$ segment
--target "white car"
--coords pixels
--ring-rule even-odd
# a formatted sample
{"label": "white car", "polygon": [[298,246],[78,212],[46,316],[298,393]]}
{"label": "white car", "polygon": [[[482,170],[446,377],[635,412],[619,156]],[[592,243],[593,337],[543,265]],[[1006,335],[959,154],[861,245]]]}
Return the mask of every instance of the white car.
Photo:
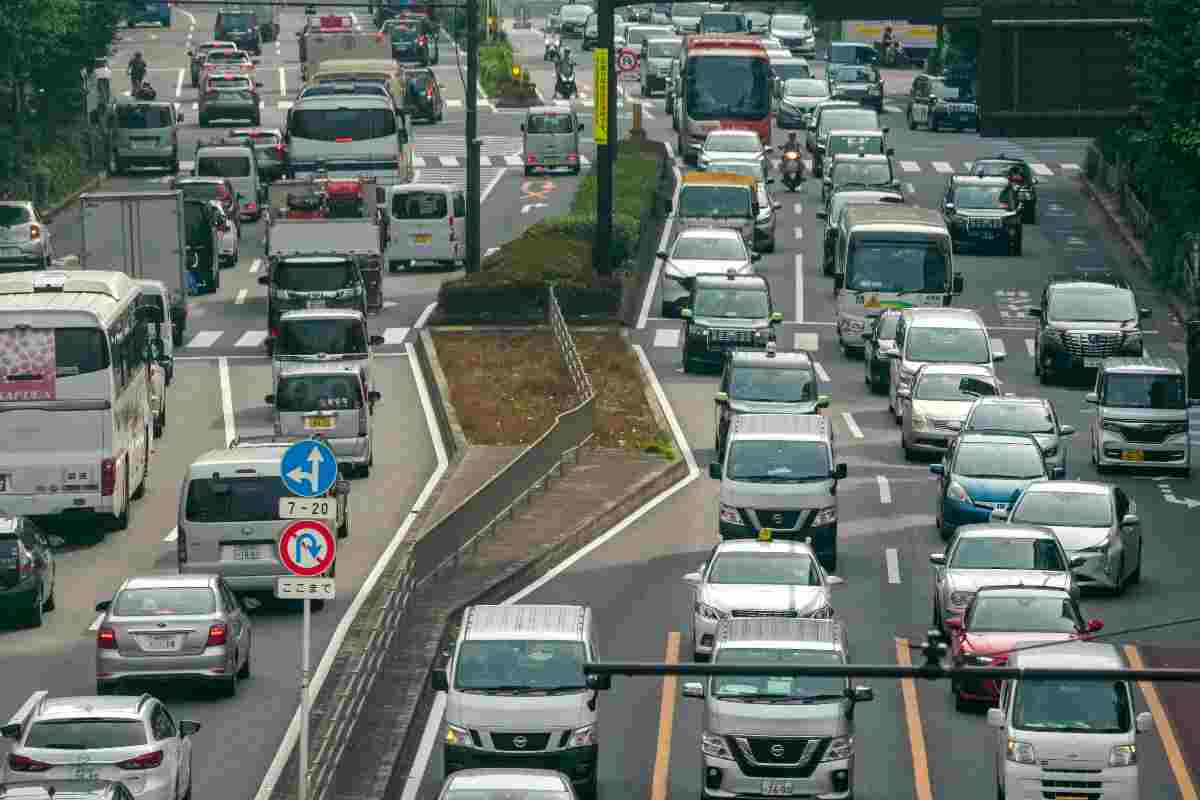
{"label": "white car", "polygon": [[765,180],[767,169],[766,154],[772,149],[764,146],[756,132],[744,130],[715,130],[708,134],[697,158],[697,164],[701,170],[707,169],[710,163],[726,161],[740,161],[753,163],[761,166]]}
{"label": "white car", "polygon": [[661,251],[656,255],[665,261],[662,276],[661,299],[663,316],[677,317],[690,300],[695,277],[702,273],[728,274],[732,271],[738,274],[753,274],[753,264],[761,257],[747,248],[738,230],[723,228],[693,228],[682,231],[675,240],[670,251]]}
{"label": "white car", "polygon": [[50,699],[45,690],[34,693],[0,731],[1,735],[14,741],[0,776],[0,783],[7,785],[69,780],[122,782],[138,800],[180,800],[191,795],[192,735],[201,728],[198,722],[176,721],[162,702],[146,693],[139,696],[81,696]]}
{"label": "white car", "polygon": [[213,209],[213,220],[217,233],[219,264],[222,269],[236,266],[240,257],[240,225],[226,215],[220,204],[215,201],[209,201]]}
{"label": "white car", "polygon": [[831,588],[843,580],[824,571],[809,544],[797,541],[743,540],[725,540],[714,548],[707,562],[696,571],[685,575],[682,579],[695,590],[692,632],[694,658],[699,662],[711,656],[719,621],[733,617],[765,617],[830,619],[834,617]]}

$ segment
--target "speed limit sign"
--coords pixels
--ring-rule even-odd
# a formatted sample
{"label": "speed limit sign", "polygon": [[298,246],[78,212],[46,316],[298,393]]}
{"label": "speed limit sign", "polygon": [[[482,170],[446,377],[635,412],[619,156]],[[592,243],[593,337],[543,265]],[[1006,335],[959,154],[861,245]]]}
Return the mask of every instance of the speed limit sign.
{"label": "speed limit sign", "polygon": [[621,51],[618,56],[616,63],[619,72],[630,72],[638,69],[638,57],[633,51],[625,49]]}

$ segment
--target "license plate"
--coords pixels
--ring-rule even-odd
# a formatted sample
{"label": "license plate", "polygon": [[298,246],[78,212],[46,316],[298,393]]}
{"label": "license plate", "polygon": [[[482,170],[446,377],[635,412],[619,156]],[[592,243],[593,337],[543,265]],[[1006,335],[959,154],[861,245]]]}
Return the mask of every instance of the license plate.
{"label": "license plate", "polygon": [[414,244],[423,245],[428,245],[432,243],[432,234],[417,234],[412,237]]}
{"label": "license plate", "polygon": [[321,309],[326,307],[326,301],[323,299],[312,299],[307,301],[307,307],[313,309]]}
{"label": "license plate", "polygon": [[98,779],[99,775],[99,769],[95,767],[82,765],[74,767],[74,778],[77,780],[93,781]]}
{"label": "license plate", "polygon": [[1121,456],[1121,460],[1129,462],[1145,462],[1145,455],[1143,450],[1123,450]]}
{"label": "license plate", "polygon": [[1056,796],[1056,800],[1088,800],[1088,797],[1083,795],[1076,795],[1058,794]]}
{"label": "license plate", "polygon": [[150,651],[170,651],[176,649],[176,639],[175,635],[169,634],[153,634],[142,637],[142,641],[143,649]]}
{"label": "license plate", "polygon": [[306,429],[315,430],[326,430],[334,428],[334,419],[331,417],[310,417],[305,419],[305,425]]}
{"label": "license plate", "polygon": [[1102,359],[1098,358],[1084,358],[1084,366],[1087,368],[1095,368],[1100,366]]}
{"label": "license plate", "polygon": [[4,492],[8,491],[11,480],[11,474],[4,474],[0,473],[0,492]]}
{"label": "license plate", "polygon": [[155,146],[156,142],[148,141],[137,141],[133,142],[133,148],[140,148],[144,149],[149,148]]}
{"label": "license plate", "polygon": [[762,794],[765,796],[788,796],[794,793],[792,781],[784,781],[764,780],[762,784]]}
{"label": "license plate", "polygon": [[223,560],[230,561],[253,561],[260,560],[260,547],[256,544],[236,544],[234,545],[227,545],[224,549]]}
{"label": "license plate", "polygon": [[999,503],[994,505],[994,510],[999,511],[1006,511],[1008,507],[1008,504]]}

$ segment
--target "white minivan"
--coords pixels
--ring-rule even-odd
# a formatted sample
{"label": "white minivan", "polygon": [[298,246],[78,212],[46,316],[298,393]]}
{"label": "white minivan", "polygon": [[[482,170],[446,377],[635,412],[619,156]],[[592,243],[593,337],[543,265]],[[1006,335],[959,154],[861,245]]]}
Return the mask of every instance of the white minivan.
{"label": "white minivan", "polygon": [[377,205],[381,219],[380,232],[384,260],[391,273],[421,262],[434,263],[452,268],[463,264],[465,257],[465,228],[466,206],[464,190],[459,185],[421,182],[377,187]]}

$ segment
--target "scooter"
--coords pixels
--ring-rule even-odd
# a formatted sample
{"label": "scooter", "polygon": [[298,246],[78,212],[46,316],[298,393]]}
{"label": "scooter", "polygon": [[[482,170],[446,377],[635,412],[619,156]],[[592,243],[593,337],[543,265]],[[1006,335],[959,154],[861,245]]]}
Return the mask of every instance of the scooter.
{"label": "scooter", "polygon": [[788,191],[796,191],[797,187],[803,184],[805,180],[803,161],[798,151],[786,151],[781,161],[781,178]]}
{"label": "scooter", "polygon": [[157,94],[153,87],[143,80],[134,94],[135,99],[146,101],[152,101],[156,99]]}
{"label": "scooter", "polygon": [[569,100],[578,93],[574,71],[574,66],[570,64],[556,66],[556,81],[555,85],[554,96]]}
{"label": "scooter", "polygon": [[558,37],[551,35],[547,35],[545,39],[544,61],[550,62],[559,60],[560,46],[560,41]]}

